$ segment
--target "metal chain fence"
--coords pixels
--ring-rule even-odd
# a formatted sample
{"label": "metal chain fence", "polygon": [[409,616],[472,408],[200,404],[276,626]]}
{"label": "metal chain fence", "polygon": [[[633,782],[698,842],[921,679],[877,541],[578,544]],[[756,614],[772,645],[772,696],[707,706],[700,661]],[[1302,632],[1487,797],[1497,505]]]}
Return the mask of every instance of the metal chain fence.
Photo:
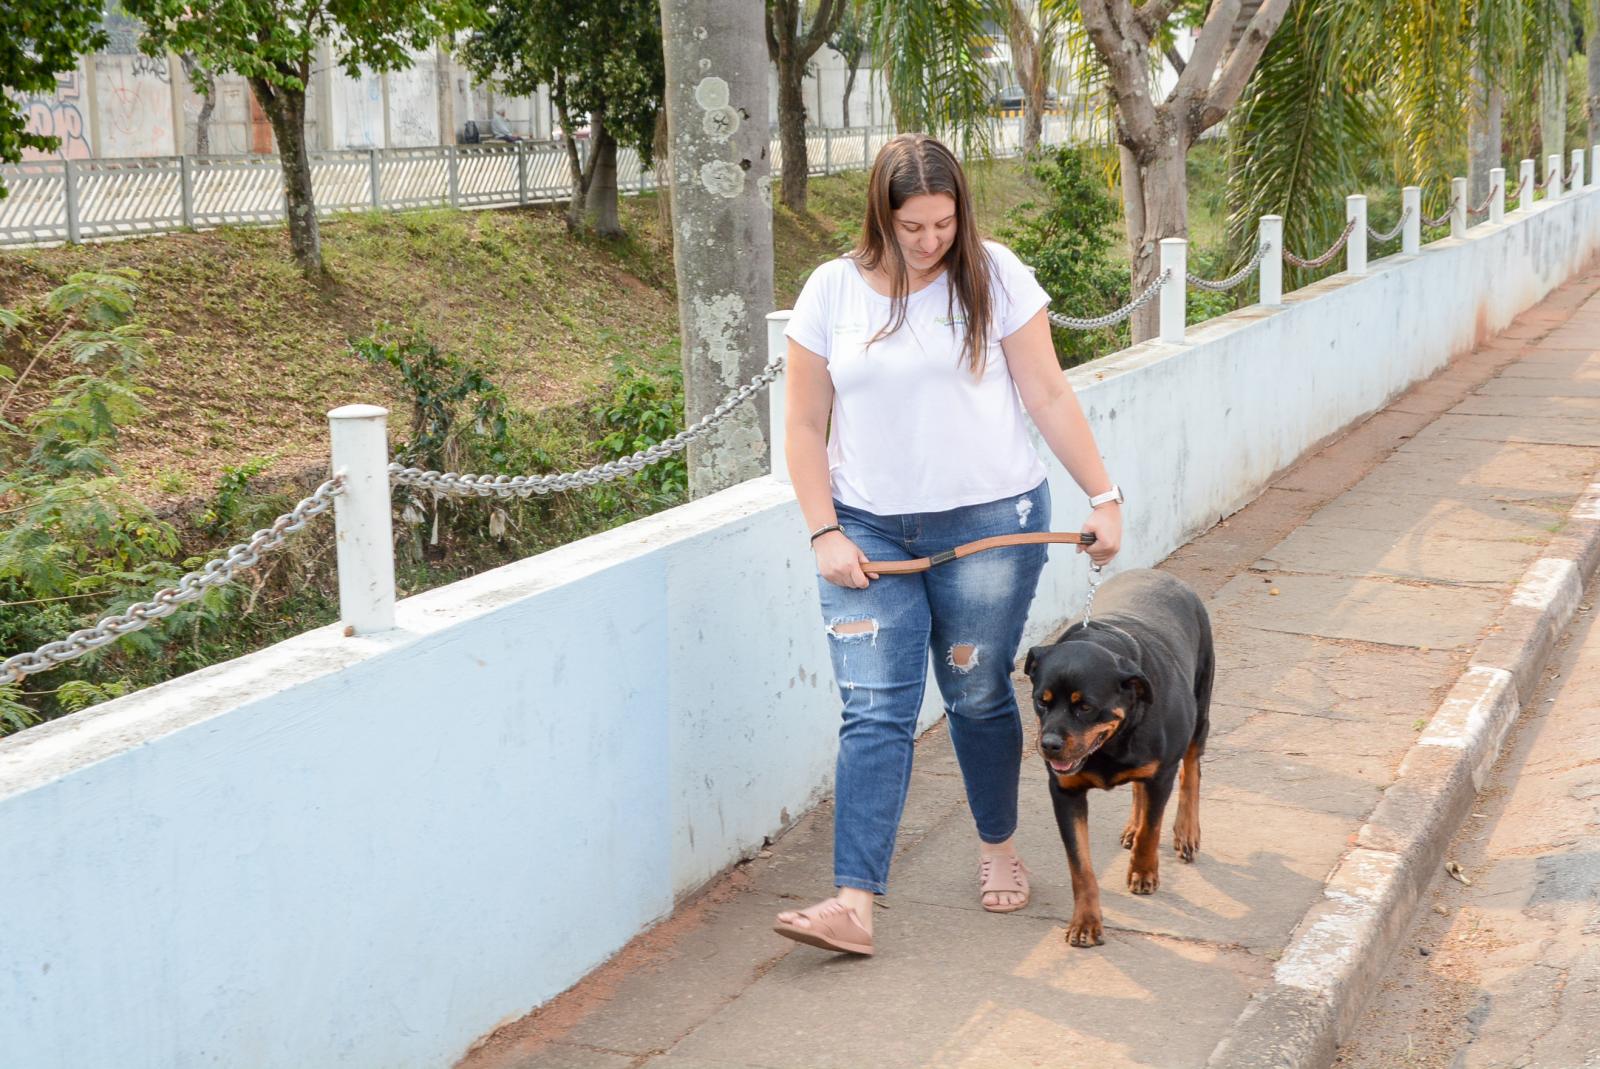
{"label": "metal chain fence", "polygon": [[1066,329],[1086,331],[1114,325],[1128,318],[1136,311],[1153,300],[1171,277],[1171,269],[1164,269],[1155,281],[1129,303],[1114,311],[1098,317],[1088,318],[1078,318],[1052,312],[1047,315],[1052,325]]}
{"label": "metal chain fence", "polygon": [[1443,213],[1437,217],[1431,218],[1424,215],[1422,218],[1423,225],[1430,227],[1437,227],[1443,225],[1448,222],[1451,216],[1460,202],[1459,198],[1452,200]]}
{"label": "metal chain fence", "polygon": [[1476,207],[1469,208],[1469,213],[1475,215],[1480,215],[1487,212],[1494,201],[1501,191],[1501,186],[1496,183],[1490,190],[1482,202]]}
{"label": "metal chain fence", "polygon": [[783,369],[782,359],[774,359],[750,381],[731,392],[711,411],[694,424],[670,438],[625,457],[573,472],[538,476],[477,475],[435,471],[392,464],[388,469],[392,484],[430,492],[438,496],[522,498],[582,487],[590,487],[642,471],[646,467],[686,448],[691,443],[707,434],[753,394],[770,384]]}
{"label": "metal chain fence", "polygon": [[79,629],[63,639],[45,644],[33,652],[14,655],[0,662],[0,685],[19,682],[28,675],[42,672],[95,650],[173,613],[180,605],[200,599],[208,589],[231,582],[237,573],[253,568],[264,555],[282,546],[289,536],[302,530],[310,520],[331,508],[334,497],[343,491],[344,476],[336,474],[266,528],[256,531],[248,541],[231,547],[223,557],[211,560],[200,569],[184,575],[173,587],[162,589],[147,601],[135,603],[123,613],[102,618],[91,628]]}
{"label": "metal chain fence", "polygon": [[1403,212],[1398,221],[1391,230],[1381,233],[1374,227],[1369,224],[1367,228],[1369,236],[1376,242],[1385,242],[1399,236],[1412,213],[1412,208],[1408,206]]}
{"label": "metal chain fence", "polygon": [[1293,266],[1305,269],[1312,269],[1320,267],[1330,262],[1347,243],[1357,224],[1357,220],[1351,218],[1333,245],[1321,255],[1311,259],[1301,258],[1285,248],[1283,252],[1284,259]]}
{"label": "metal chain fence", "polygon": [[1239,285],[1255,271],[1272,247],[1270,242],[1262,242],[1253,257],[1235,273],[1219,280],[1206,280],[1191,272],[1186,274],[1188,283],[1202,290],[1214,292],[1224,292],[1232,289]]}

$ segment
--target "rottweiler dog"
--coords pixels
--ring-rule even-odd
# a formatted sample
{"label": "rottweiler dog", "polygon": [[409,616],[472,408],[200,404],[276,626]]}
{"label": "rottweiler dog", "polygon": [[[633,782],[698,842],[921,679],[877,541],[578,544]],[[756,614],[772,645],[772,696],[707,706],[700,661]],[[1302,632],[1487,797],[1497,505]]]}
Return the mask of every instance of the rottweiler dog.
{"label": "rottweiler dog", "polygon": [[1199,596],[1183,582],[1164,573],[1142,568],[1115,575],[1097,591],[1091,620],[1072,625],[1053,643],[1032,648],[1024,661],[1040,723],[1039,748],[1048,766],[1050,795],[1068,858],[1075,908],[1066,937],[1071,945],[1084,947],[1101,944],[1103,928],[1098,886],[1090,857],[1086,791],[1133,784],[1132,814],[1121,836],[1122,847],[1132,849],[1127,882],[1133,894],[1151,894],[1158,888],[1158,847],[1163,813],[1176,780],[1179,796],[1172,846],[1182,860],[1191,862],[1200,844],[1199,802],[1200,762],[1206,741],[1214,670],[1213,640],[1208,615]]}

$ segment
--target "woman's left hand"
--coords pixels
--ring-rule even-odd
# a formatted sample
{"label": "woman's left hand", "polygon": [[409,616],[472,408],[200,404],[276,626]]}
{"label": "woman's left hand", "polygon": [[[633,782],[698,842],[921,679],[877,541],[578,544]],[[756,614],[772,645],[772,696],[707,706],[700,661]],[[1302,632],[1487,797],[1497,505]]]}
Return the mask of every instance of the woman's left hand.
{"label": "woman's left hand", "polygon": [[1110,562],[1120,550],[1122,531],[1121,504],[1111,503],[1092,509],[1089,516],[1080,527],[1082,531],[1095,534],[1095,540],[1091,545],[1078,547],[1079,552],[1087,552],[1095,565],[1102,566]]}

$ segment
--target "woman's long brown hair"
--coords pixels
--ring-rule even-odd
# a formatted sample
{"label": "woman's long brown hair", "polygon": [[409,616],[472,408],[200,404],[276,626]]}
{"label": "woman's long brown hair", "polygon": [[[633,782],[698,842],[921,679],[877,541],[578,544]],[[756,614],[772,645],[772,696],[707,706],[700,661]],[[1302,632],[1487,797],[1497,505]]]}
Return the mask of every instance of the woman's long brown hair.
{"label": "woman's long brown hair", "polygon": [[899,134],[884,145],[876,157],[869,178],[865,219],[862,235],[850,257],[866,270],[883,270],[891,279],[891,314],[889,323],[872,338],[869,345],[895,332],[905,323],[909,293],[909,272],[893,230],[893,213],[912,197],[925,194],[948,194],[954,198],[956,213],[956,236],[943,261],[949,280],[949,318],[953,321],[958,306],[965,320],[965,346],[969,368],[978,377],[985,366],[992,308],[988,253],[977,230],[969,190],[960,164],[946,146],[925,134]]}

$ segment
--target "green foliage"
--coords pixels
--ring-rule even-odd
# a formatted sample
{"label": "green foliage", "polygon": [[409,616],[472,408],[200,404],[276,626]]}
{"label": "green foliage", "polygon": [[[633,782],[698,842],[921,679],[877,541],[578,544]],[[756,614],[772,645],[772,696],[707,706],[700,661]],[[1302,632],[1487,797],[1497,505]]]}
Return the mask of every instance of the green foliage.
{"label": "green foliage", "polygon": [[463,415],[470,423],[470,433],[490,443],[487,459],[495,465],[504,460],[503,446],[507,431],[504,397],[480,365],[469,363],[439,349],[420,330],[401,331],[382,323],[374,335],[351,342],[354,351],[370,363],[387,366],[398,372],[412,399],[412,437],[397,446],[397,459],[408,466],[420,465],[433,470],[458,470],[466,448],[460,426]]}
{"label": "green foliage", "polygon": [[[650,447],[676,435],[683,429],[684,405],[681,365],[661,361],[653,374],[625,356],[618,356],[613,360],[616,381],[607,399],[592,409],[595,420],[606,433],[597,444],[607,459],[618,459]],[[682,501],[688,493],[687,461],[681,450],[630,477],[629,481],[645,490],[650,501],[662,505]]]}
{"label": "green foliage", "polygon": [[[1042,195],[1041,202],[1027,201],[1013,210],[997,234],[1026,263],[1034,268],[1037,279],[1051,297],[1054,310],[1084,319],[1111,311],[1129,299],[1127,269],[1110,253],[1116,238],[1112,228],[1119,218],[1118,208],[1085,162],[1082,149],[1062,147],[1037,155],[1030,168]],[[1076,365],[1126,343],[1126,324],[1091,332],[1053,328],[1058,357],[1065,368]]]}
{"label": "green foliage", "polygon": [[[247,517],[254,517],[249,505],[251,481],[264,472],[278,458],[270,456],[252,458],[239,465],[225,465],[216,492],[197,518],[199,525],[210,534],[219,535],[233,528]],[[246,520],[250,526],[254,526],[253,520]]]}
{"label": "green foliage", "polygon": [[460,55],[479,78],[493,81],[512,95],[531,95],[541,86],[548,86],[552,101],[565,117],[598,114],[619,145],[636,149],[645,167],[651,166],[657,115],[663,101],[664,63],[658,0],[535,0],[509,5],[484,1],[481,26],[464,41]]}
{"label": "green foliage", "polygon": [[[35,408],[19,422],[0,419],[0,605],[0,651],[29,650],[92,623],[108,604],[138,600],[179,574],[169,561],[180,549],[176,530],[123,490],[108,453],[121,427],[145,411],[132,376],[151,359],[150,331],[136,315],[137,283],[130,273],[75,274],[31,308],[10,310],[0,321],[7,327],[9,348],[21,354],[22,372],[1,368],[0,418],[15,404],[32,403]],[[66,711],[115,693],[124,685],[114,676],[88,689],[62,686],[35,696],[13,685],[0,694],[0,734],[26,726],[50,711]],[[131,646],[154,650],[196,616],[191,608],[127,641]],[[74,674],[118,657],[118,652],[105,648],[58,671],[71,684]],[[41,367],[74,368],[47,386],[34,386]]]}
{"label": "green foliage", "polygon": [[[59,148],[59,138],[27,133],[27,97],[53,94],[57,74],[74,70],[79,56],[105,46],[106,35],[99,25],[102,5],[98,0],[9,0],[0,7],[0,162],[17,162],[23,149],[53,151]],[[4,182],[0,180],[0,200],[8,196]]]}
{"label": "green foliage", "polygon": [[335,63],[352,77],[359,77],[361,68],[378,71],[402,70],[411,64],[411,52],[429,49],[455,31],[470,25],[478,9],[468,0],[384,0],[370,3],[353,0],[298,0],[287,6],[280,0],[230,0],[220,3],[193,4],[190,0],[118,0],[125,11],[146,24],[140,46],[151,55],[162,56],[168,50],[194,58],[196,90],[203,90],[206,76],[230,72],[279,88],[303,94],[318,45],[328,43]]}

